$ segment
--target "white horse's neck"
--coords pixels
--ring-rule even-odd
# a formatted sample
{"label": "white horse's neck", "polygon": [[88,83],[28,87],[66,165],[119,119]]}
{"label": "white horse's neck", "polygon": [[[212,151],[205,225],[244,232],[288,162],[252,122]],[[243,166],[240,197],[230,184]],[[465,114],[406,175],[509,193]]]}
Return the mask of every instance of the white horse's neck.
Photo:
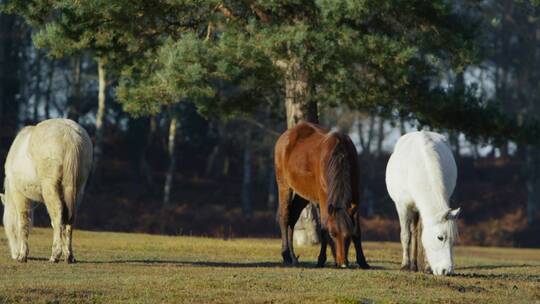
{"label": "white horse's neck", "polygon": [[423,221],[430,221],[449,209],[449,198],[454,189],[457,172],[455,162],[450,149],[442,136],[438,134],[429,132],[419,132],[419,142],[420,150],[418,163],[423,164],[415,168],[418,173],[415,177],[411,186],[415,188],[414,193],[416,206],[420,213]]}

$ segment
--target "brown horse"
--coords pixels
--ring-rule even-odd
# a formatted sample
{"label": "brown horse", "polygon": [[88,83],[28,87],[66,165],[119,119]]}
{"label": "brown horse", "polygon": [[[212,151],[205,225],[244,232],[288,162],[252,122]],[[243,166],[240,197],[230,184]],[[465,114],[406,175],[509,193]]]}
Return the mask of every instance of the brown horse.
{"label": "brown horse", "polygon": [[348,250],[352,239],[355,246],[358,266],[365,269],[369,268],[364,256],[361,244],[359,209],[359,193],[358,186],[359,176],[356,150],[351,140],[347,135],[335,132],[329,132],[317,125],[309,123],[301,123],[282,134],[275,145],[275,161],[276,177],[279,193],[279,215],[282,243],[282,254],[285,264],[295,264],[299,261],[294,253],[292,239],[294,226],[303,208],[307,205],[309,201],[318,203],[320,212],[321,232],[321,249],[318,259],[318,266],[323,267],[326,261],[326,248],[329,241],[337,266],[348,267]]}

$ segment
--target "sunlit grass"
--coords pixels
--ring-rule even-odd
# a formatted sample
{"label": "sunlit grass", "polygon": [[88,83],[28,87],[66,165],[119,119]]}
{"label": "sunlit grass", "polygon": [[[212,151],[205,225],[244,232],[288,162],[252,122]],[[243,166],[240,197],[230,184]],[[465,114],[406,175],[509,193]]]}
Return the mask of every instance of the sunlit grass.
{"label": "sunlit grass", "polygon": [[297,248],[302,266],[294,268],[281,266],[280,241],[275,239],[244,239],[224,240],[207,238],[154,236],[150,235],[77,231],[74,236],[74,250],[78,263],[74,265],[50,264],[46,260],[50,253],[52,232],[48,229],[33,229],[30,240],[31,260],[26,264],[18,264],[10,259],[2,227],[0,253],[0,302],[31,303],[241,303],[300,303],[313,302],[336,303],[406,303],[410,302],[465,303],[534,303],[540,300],[540,250],[501,248],[457,247],[457,276],[439,277],[399,271],[400,247],[394,243],[365,243],[365,250],[368,261],[375,269],[367,271],[357,269],[341,270],[330,267],[319,269],[315,268],[318,247]]}

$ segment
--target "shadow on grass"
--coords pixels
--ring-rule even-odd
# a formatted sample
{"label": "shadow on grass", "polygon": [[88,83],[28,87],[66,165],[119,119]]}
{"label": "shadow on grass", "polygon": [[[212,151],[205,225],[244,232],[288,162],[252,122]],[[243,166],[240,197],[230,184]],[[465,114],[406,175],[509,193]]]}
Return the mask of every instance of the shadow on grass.
{"label": "shadow on grass", "polygon": [[[266,268],[293,267],[291,266],[287,266],[277,262],[247,262],[243,263],[239,262],[218,262],[196,261],[161,260],[141,259],[135,259],[131,260],[122,260],[100,261],[79,261],[79,263],[84,264],[135,264],[158,265],[166,265],[189,266],[214,267],[220,267],[243,268],[255,267]],[[300,263],[299,267],[314,268],[317,266],[313,263]]]}
{"label": "shadow on grass", "polygon": [[540,275],[515,274],[507,274],[503,273],[495,274],[468,273],[456,273],[452,275],[453,277],[466,278],[478,279],[495,280],[504,280],[519,281],[536,282],[540,281]]}
{"label": "shadow on grass", "polygon": [[529,268],[540,267],[540,265],[519,264],[501,264],[499,265],[478,265],[461,267],[455,268],[458,270],[490,270],[504,268]]}
{"label": "shadow on grass", "polygon": [[[78,263],[85,264],[132,264],[155,265],[165,265],[186,266],[209,267],[240,268],[297,268],[320,269],[315,262],[299,262],[299,264],[295,266],[290,265],[286,265],[280,262],[223,262],[201,261],[189,261],[167,260],[136,259],[135,259],[131,260],[122,260],[100,261],[78,261]],[[350,270],[361,269],[353,264],[352,266],[346,269]],[[371,265],[371,269],[385,269],[384,267]],[[330,269],[337,268],[328,263],[324,268]]]}
{"label": "shadow on grass", "polygon": [[38,257],[28,257],[27,260],[32,261],[48,261],[48,258]]}

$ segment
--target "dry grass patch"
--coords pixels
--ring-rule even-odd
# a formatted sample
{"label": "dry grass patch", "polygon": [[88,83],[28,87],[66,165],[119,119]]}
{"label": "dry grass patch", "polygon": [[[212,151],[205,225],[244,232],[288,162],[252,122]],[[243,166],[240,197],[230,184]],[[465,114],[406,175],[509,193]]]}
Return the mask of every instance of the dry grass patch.
{"label": "dry grass patch", "polygon": [[400,245],[393,243],[365,243],[365,250],[368,261],[375,269],[367,271],[355,269],[341,270],[330,267],[319,269],[315,268],[318,247],[297,248],[302,267],[282,267],[280,257],[280,241],[275,239],[242,239],[228,240],[188,237],[171,237],[134,234],[76,231],[74,237],[75,255],[79,263],[74,265],[50,264],[46,261],[50,252],[52,232],[48,229],[35,229],[31,233],[30,246],[32,259],[26,264],[18,264],[10,259],[3,231],[0,235],[0,303],[246,303],[472,303],[540,303],[540,250],[529,249],[457,247],[457,275],[450,277],[437,277],[399,271]]}

